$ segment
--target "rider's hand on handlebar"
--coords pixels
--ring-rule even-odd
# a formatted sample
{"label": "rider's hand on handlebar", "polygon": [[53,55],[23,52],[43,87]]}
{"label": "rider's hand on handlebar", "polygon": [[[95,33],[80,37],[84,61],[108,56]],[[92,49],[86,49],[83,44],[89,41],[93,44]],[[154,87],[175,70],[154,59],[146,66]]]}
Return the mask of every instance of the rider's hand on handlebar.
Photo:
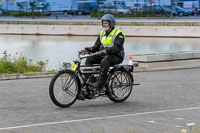
{"label": "rider's hand on handlebar", "polygon": [[101,53],[102,56],[108,55],[107,54],[106,50],[102,50]]}
{"label": "rider's hand on handlebar", "polygon": [[90,52],[92,51],[92,47],[85,47],[85,51],[86,50]]}

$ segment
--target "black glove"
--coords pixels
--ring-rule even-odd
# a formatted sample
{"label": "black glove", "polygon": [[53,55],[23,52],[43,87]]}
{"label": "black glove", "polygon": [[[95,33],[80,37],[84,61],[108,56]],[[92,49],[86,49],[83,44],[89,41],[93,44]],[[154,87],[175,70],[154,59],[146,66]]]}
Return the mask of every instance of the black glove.
{"label": "black glove", "polygon": [[90,47],[85,47],[85,51],[86,50],[90,52],[92,51],[92,48]]}
{"label": "black glove", "polygon": [[107,51],[106,50],[102,50],[101,53],[102,57],[103,56],[107,55]]}

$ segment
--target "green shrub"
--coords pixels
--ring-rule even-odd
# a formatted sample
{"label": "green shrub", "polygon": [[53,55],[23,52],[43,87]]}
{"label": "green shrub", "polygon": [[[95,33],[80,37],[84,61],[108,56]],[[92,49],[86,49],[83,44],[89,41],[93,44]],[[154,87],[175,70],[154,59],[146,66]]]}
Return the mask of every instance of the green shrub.
{"label": "green shrub", "polygon": [[37,72],[41,72],[45,70],[45,66],[48,64],[48,60],[47,59],[44,63],[44,61],[38,61],[36,65],[32,64],[33,59],[29,59],[23,56],[19,56],[18,58],[11,58],[9,55],[8,56],[6,51],[4,51],[3,56],[4,57],[0,58],[0,73],[24,73]]}
{"label": "green shrub", "polygon": [[48,60],[44,61],[37,61],[37,64],[41,70],[42,71],[46,70],[45,69],[46,64],[48,64]]}
{"label": "green shrub", "polygon": [[[33,16],[32,12],[24,12],[20,11],[18,12],[12,12],[7,14],[3,14],[0,16],[13,16],[18,17],[29,16]],[[45,16],[47,15],[39,12],[34,12],[34,16]]]}
{"label": "green shrub", "polygon": [[93,17],[101,17],[107,13],[99,12],[98,13],[97,9],[94,9],[90,12],[90,16]]}

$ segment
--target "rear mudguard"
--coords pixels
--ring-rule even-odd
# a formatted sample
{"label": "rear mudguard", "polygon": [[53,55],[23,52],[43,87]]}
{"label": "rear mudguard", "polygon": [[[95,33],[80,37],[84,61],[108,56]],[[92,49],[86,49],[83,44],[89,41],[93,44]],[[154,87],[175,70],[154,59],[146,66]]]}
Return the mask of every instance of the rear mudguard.
{"label": "rear mudguard", "polygon": [[115,65],[109,72],[109,76],[107,77],[110,77],[114,72],[119,71],[125,72],[129,73],[131,78],[132,82],[134,82],[133,73],[133,66],[131,65]]}

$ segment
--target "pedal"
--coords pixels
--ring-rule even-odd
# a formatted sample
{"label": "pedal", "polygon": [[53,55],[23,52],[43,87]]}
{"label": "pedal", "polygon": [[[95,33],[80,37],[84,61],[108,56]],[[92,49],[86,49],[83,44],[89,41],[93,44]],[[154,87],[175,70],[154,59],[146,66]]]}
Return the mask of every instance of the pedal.
{"label": "pedal", "polygon": [[106,88],[104,87],[100,90],[100,94],[104,94],[106,92]]}

